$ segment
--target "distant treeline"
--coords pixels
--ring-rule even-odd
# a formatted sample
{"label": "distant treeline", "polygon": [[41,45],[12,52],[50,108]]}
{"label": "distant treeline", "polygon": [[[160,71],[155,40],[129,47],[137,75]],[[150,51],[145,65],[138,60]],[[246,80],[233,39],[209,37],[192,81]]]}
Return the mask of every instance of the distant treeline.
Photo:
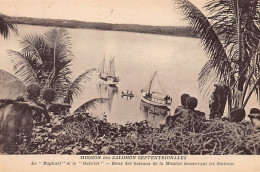
{"label": "distant treeline", "polygon": [[12,17],[13,21],[18,24],[38,25],[45,26],[61,27],[72,28],[94,29],[101,30],[122,31],[132,32],[145,33],[153,34],[172,35],[177,36],[192,37],[196,37],[191,31],[189,27],[185,26],[150,26],[146,25],[128,24],[114,24],[104,23],[88,22],[72,20],[50,19],[26,18],[28,17]]}

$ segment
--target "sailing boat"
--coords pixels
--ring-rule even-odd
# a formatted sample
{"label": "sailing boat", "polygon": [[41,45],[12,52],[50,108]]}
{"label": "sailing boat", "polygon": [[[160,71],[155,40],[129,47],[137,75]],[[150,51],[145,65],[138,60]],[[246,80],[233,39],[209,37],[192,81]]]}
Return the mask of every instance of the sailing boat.
{"label": "sailing boat", "polygon": [[149,82],[146,88],[141,90],[141,100],[144,102],[157,106],[165,107],[170,106],[172,102],[172,98],[169,95],[165,94],[163,89],[161,86],[157,72],[158,71],[156,71]]}
{"label": "sailing boat", "polygon": [[115,75],[115,60],[114,62],[115,57],[113,57],[111,61],[110,59],[108,71],[106,71],[105,60],[105,58],[104,58],[102,63],[101,66],[99,77],[101,80],[105,81],[105,83],[109,85],[114,86],[119,83],[119,77]]}
{"label": "sailing boat", "polygon": [[104,58],[100,68],[100,71],[99,78],[104,81],[108,81],[107,80],[108,73],[106,72],[105,65],[105,58]]}

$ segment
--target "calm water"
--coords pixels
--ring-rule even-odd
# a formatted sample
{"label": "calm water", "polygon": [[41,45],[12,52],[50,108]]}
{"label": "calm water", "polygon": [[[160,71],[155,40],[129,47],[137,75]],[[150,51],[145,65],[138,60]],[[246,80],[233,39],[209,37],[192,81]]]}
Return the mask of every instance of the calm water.
{"label": "calm water", "polygon": [[[164,116],[158,114],[172,113],[175,107],[180,104],[180,95],[186,93],[198,98],[198,109],[207,113],[209,112],[208,105],[208,98],[199,93],[197,80],[199,72],[206,60],[206,56],[198,39],[192,38],[167,36],[135,33],[106,31],[79,29],[68,29],[71,36],[72,45],[72,49],[75,56],[72,67],[74,78],[80,74],[85,70],[91,68],[98,68],[104,56],[108,59],[115,55],[115,67],[116,73],[120,78],[120,82],[117,88],[109,87],[100,83],[95,72],[93,78],[86,86],[87,88],[82,95],[75,100],[72,109],[72,111],[88,100],[98,97],[105,97],[110,99],[107,105],[97,106],[96,109],[91,110],[93,114],[101,117],[106,114],[109,122],[115,122],[121,124],[128,122],[134,122],[146,119],[154,126],[164,119]],[[174,99],[170,109],[172,111],[156,108],[140,102],[140,91],[147,83],[151,76],[157,69],[159,77],[165,91]],[[1,68],[13,73],[11,65],[7,56],[7,49],[19,50],[19,37],[11,35],[10,39],[3,41],[1,37],[0,46]],[[20,37],[32,32],[41,34],[50,29],[50,27],[19,25],[19,29]],[[121,91],[132,90],[135,95],[132,99],[121,96]],[[249,104],[256,106],[254,98]],[[157,113],[150,113],[149,109],[156,112]]]}

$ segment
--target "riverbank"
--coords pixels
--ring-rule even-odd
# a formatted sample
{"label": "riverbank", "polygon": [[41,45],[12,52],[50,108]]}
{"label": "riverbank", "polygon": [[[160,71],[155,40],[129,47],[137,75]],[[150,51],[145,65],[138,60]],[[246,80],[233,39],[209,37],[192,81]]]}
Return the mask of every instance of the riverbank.
{"label": "riverbank", "polygon": [[185,127],[181,126],[170,127],[166,125],[160,128],[152,128],[147,125],[147,121],[143,121],[135,123],[129,123],[122,125],[112,124],[97,118],[93,117],[89,114],[85,113],[73,115],[67,117],[61,116],[55,116],[51,124],[45,125],[39,125],[34,128],[32,141],[25,151],[21,149],[16,153],[20,154],[24,153],[28,154],[72,154],[76,155],[81,154],[102,154],[125,155],[165,155],[163,154],[180,155],[228,155],[245,154],[250,155],[260,155],[260,133],[251,129],[246,125],[216,120],[217,121],[208,121],[201,124],[199,132],[188,131]]}
{"label": "riverbank", "polygon": [[120,31],[130,32],[143,33],[155,34],[166,35],[176,36],[189,37],[196,37],[191,31],[189,27],[185,26],[150,26],[146,25],[128,24],[117,24],[105,23],[89,22],[73,20],[53,19],[40,19],[36,18],[20,17],[12,17],[12,20],[17,24],[23,24],[32,25],[45,26],[60,27],[71,28],[92,29],[99,30]]}

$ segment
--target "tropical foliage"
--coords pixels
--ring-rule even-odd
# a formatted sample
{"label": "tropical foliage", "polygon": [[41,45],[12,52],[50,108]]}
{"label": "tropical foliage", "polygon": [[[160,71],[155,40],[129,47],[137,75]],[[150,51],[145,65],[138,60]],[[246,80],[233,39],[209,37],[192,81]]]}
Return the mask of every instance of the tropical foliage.
{"label": "tropical foliage", "polygon": [[260,66],[259,52],[260,26],[260,1],[256,0],[208,0],[203,8],[209,15],[207,16],[199,9],[188,0],[174,0],[177,8],[181,10],[194,33],[199,36],[206,52],[208,56],[208,60],[202,69],[199,75],[199,81],[200,87],[204,90],[206,94],[209,94],[212,87],[215,84],[225,85],[229,87],[229,103],[230,107],[239,107],[244,108],[253,92],[254,90],[259,99],[260,93],[260,76],[259,72]]}
{"label": "tropical foliage", "polygon": [[260,155],[260,133],[247,125],[228,122],[217,120],[204,122],[200,123],[200,130],[195,132],[191,127],[180,124],[173,127],[165,126],[158,128],[150,128],[147,121],[143,121],[135,123],[128,123],[124,125],[111,124],[85,113],[69,116],[54,117],[56,122],[49,126],[36,126],[33,130],[33,138],[29,145],[20,147],[15,154],[90,154],[135,155],[167,155],[231,155]]}
{"label": "tropical foliage", "polygon": [[18,32],[16,26],[12,20],[10,19],[11,18],[5,15],[0,13],[0,34],[5,38],[7,38],[10,32],[10,30],[14,31],[17,35]]}
{"label": "tropical foliage", "polygon": [[[23,80],[25,84],[36,83],[40,84],[43,89],[49,88],[53,88],[57,93],[55,99],[57,101],[68,103],[72,105],[74,98],[81,94],[84,89],[84,84],[91,79],[91,75],[95,69],[87,69],[81,74],[72,82],[71,77],[72,72],[70,67],[73,59],[73,54],[71,50],[71,44],[69,34],[66,29],[52,29],[43,35],[34,34],[30,34],[21,39],[20,43],[22,47],[21,51],[17,51],[9,50],[9,54],[11,58],[11,61],[14,65],[15,74],[16,74]],[[102,99],[93,99],[92,101],[85,103],[81,109],[86,110],[86,105],[92,105],[98,103],[106,101]]]}

